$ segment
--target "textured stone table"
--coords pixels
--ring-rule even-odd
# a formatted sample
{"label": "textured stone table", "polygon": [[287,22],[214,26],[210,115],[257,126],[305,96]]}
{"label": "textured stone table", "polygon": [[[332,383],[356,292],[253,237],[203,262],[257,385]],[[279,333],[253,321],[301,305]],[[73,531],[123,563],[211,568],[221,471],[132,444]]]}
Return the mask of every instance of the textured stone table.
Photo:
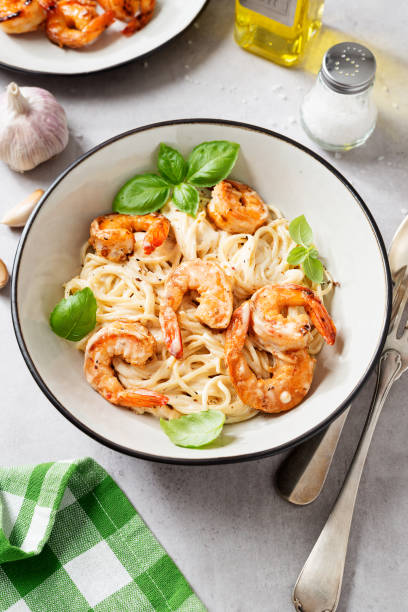
{"label": "textured stone table", "polygon": [[[54,92],[67,111],[71,132],[70,144],[64,154],[22,177],[0,166],[1,199],[0,214],[37,186],[45,188],[64,167],[89,148],[122,131],[155,121],[187,117],[217,117],[251,122],[287,134],[314,148],[302,132],[297,119],[300,101],[314,79],[324,50],[332,43],[352,37],[368,45],[378,56],[376,93],[380,114],[377,130],[365,148],[340,156],[326,155],[355,186],[372,211],[387,243],[408,209],[407,180],[408,144],[407,43],[408,5],[402,2],[388,10],[382,0],[326,1],[325,28],[302,69],[286,70],[240,50],[233,41],[233,0],[212,0],[194,27],[148,59],[106,73],[76,78],[41,77],[0,71],[0,88],[14,78],[21,85],[39,85]],[[212,612],[284,612],[292,610],[291,591],[298,574],[325,521],[351,459],[364,420],[373,387],[372,378],[355,402],[323,494],[311,507],[293,508],[278,497],[272,486],[272,475],[283,457],[277,456],[250,463],[209,467],[183,467],[154,464],[120,455],[89,439],[60,415],[41,393],[24,364],[11,327],[9,287],[0,293],[0,322],[1,398],[0,402],[1,462],[19,464],[90,455],[99,461],[119,483]],[[343,612],[395,612],[407,607],[408,544],[407,539],[408,492],[407,407],[408,377],[396,383],[378,426],[360,487],[339,610]],[[0,225],[0,256],[11,266],[20,232]]]}

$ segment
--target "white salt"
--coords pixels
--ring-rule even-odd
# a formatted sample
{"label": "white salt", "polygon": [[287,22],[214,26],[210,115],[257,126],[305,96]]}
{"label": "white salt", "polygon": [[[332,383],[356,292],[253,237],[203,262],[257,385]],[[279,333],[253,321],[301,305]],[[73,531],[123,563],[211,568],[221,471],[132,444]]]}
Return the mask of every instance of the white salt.
{"label": "white salt", "polygon": [[377,115],[377,110],[371,96],[367,91],[356,94],[340,94],[328,88],[319,77],[311,91],[305,96],[301,110],[302,121],[307,130],[313,138],[317,139],[320,143],[340,147],[352,144],[366,137],[374,127]]}

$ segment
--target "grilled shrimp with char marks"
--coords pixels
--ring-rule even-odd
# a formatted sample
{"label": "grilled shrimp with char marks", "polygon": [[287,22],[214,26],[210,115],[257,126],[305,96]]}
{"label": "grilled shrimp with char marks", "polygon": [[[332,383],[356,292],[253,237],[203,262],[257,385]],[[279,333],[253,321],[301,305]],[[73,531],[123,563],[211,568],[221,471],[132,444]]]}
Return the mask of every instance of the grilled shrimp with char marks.
{"label": "grilled shrimp with char marks", "polygon": [[128,36],[141,29],[151,20],[155,8],[156,0],[98,0],[99,4],[106,10],[112,10],[116,18],[121,21],[127,22],[128,24],[122,33]]}
{"label": "grilled shrimp with char marks", "polygon": [[161,305],[160,316],[160,322],[163,332],[166,345],[170,353],[178,359],[182,358],[183,354],[182,339],[176,312],[180,306],[184,295],[190,290],[196,291],[199,295],[198,299],[199,305],[196,311],[196,317],[203,323],[214,329],[225,329],[228,325],[231,317],[233,306],[233,301],[231,283],[220,266],[214,262],[199,259],[195,259],[183,263],[170,274],[166,281],[164,298]]}
{"label": "grilled shrimp with char marks", "polygon": [[312,382],[315,364],[316,360],[304,349],[295,350],[287,353],[284,360],[275,355],[275,362],[271,370],[271,377],[266,379],[258,379],[256,375],[247,364],[243,351],[251,320],[251,301],[246,301],[233,313],[231,321],[226,333],[225,354],[230,377],[235,388],[241,400],[250,407],[267,413],[277,413],[291,409],[300,403],[309,391]]}
{"label": "grilled shrimp with char marks", "polygon": [[47,14],[45,7],[42,6],[38,0],[0,0],[0,26],[7,34],[19,34],[34,31],[45,21]]}
{"label": "grilled shrimp with char marks", "polygon": [[207,207],[207,212],[210,218],[218,228],[231,233],[243,233],[252,234],[268,220],[268,210],[266,205],[255,191],[249,186],[239,182],[230,180],[223,180],[214,187],[211,200]]}
{"label": "grilled shrimp with char marks", "polygon": [[165,241],[168,235],[170,227],[170,223],[167,218],[160,214],[154,213],[143,215],[130,215],[113,213],[108,215],[97,217],[92,223],[90,229],[90,243],[98,254],[115,262],[125,261],[128,255],[134,252],[135,240],[133,232],[142,231],[146,232],[143,243],[143,248],[146,255],[150,254]]}
{"label": "grilled shrimp with char marks", "polygon": [[[336,328],[330,316],[322,303],[312,290],[299,284],[283,284],[267,285],[255,292],[251,299],[252,308],[251,325],[256,344],[268,351],[287,351],[306,348],[311,339],[310,332],[313,324],[319,333],[329,345],[333,345],[336,337]],[[303,307],[306,313],[285,316],[288,307]]]}
{"label": "grilled shrimp with char marks", "polygon": [[46,24],[46,33],[50,40],[61,47],[80,48],[94,42],[114,20],[114,15],[112,11],[107,11],[102,14],[97,14],[97,4],[92,0],[61,0],[55,3],[51,4],[52,0],[49,0],[50,4]]}
{"label": "grilled shrimp with char marks", "polygon": [[138,388],[124,388],[116,376],[112,363],[114,357],[119,357],[132,365],[140,366],[153,356],[156,346],[155,340],[151,333],[140,323],[123,321],[118,320],[103,327],[90,337],[86,347],[84,367],[85,376],[90,385],[108,401],[118,406],[127,407],[141,414],[146,411],[165,418],[176,418],[180,414],[175,410],[166,406],[169,397],[148,389]]}

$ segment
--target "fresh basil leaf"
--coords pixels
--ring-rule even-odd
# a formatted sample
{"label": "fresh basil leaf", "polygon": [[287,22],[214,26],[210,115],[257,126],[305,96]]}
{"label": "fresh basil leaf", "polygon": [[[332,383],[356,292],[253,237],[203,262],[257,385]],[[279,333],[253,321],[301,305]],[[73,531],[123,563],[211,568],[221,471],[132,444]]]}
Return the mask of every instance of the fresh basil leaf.
{"label": "fresh basil leaf", "polygon": [[51,313],[50,318],[50,325],[54,333],[70,341],[79,341],[94,329],[96,322],[96,317],[97,303],[94,295],[91,289],[87,287],[66,298],[61,300],[55,307]]}
{"label": "fresh basil leaf", "polygon": [[296,244],[305,246],[306,247],[310,246],[313,240],[313,235],[312,230],[307,221],[304,215],[301,215],[296,218],[292,220],[289,226],[289,232],[291,237]]}
{"label": "fresh basil leaf", "polygon": [[225,414],[217,410],[209,410],[196,413],[194,413],[170,420],[160,419],[160,424],[163,430],[173,443],[178,446],[190,448],[199,448],[211,442],[217,438],[222,430],[225,419]]}
{"label": "fresh basil leaf", "polygon": [[159,150],[157,163],[159,172],[163,178],[170,182],[172,185],[176,185],[180,183],[184,180],[187,170],[187,164],[182,155],[175,149],[161,142]]}
{"label": "fresh basil leaf", "polygon": [[309,256],[313,258],[317,259],[319,258],[319,254],[316,248],[310,248],[309,251]]}
{"label": "fresh basil leaf", "polygon": [[171,188],[167,181],[158,175],[147,173],[148,174],[137,175],[124,184],[115,197],[113,204],[113,211],[126,214],[142,215],[156,211],[166,203],[170,196]]}
{"label": "fresh basil leaf", "polygon": [[194,148],[187,161],[188,167],[186,180],[193,185],[200,188],[207,187],[211,187],[228,176],[236,162],[238,156],[240,145],[235,143],[226,141],[212,141],[202,143]]}
{"label": "fresh basil leaf", "polygon": [[324,269],[322,264],[320,260],[309,255],[308,255],[303,262],[302,267],[305,274],[312,282],[320,284],[323,280],[324,275],[323,273]]}
{"label": "fresh basil leaf", "polygon": [[287,257],[287,262],[291,265],[297,265],[301,263],[307,257],[308,253],[308,249],[304,247],[299,245],[299,246],[294,247],[289,253]]}
{"label": "fresh basil leaf", "polygon": [[199,202],[199,193],[195,187],[186,183],[182,183],[182,184],[175,186],[173,194],[172,199],[177,208],[195,218],[198,208]]}

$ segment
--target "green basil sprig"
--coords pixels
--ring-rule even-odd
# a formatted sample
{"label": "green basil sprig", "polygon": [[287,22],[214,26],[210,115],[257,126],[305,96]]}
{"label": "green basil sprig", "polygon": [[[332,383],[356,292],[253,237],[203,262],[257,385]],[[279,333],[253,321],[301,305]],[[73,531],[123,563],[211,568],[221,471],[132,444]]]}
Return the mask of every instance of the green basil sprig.
{"label": "green basil sprig", "polygon": [[200,188],[211,187],[228,176],[236,162],[240,148],[238,144],[226,141],[214,141],[210,142],[205,142],[195,147],[187,160],[187,175],[186,180],[191,184]]}
{"label": "green basil sprig", "polygon": [[196,215],[199,204],[199,193],[195,187],[186,183],[182,183],[175,186],[173,192],[172,200],[178,209],[194,217]]}
{"label": "green basil sprig", "polygon": [[313,283],[323,283],[324,273],[323,265],[320,260],[318,251],[313,245],[313,232],[304,215],[300,216],[292,220],[289,226],[289,231],[291,238],[298,244],[288,253],[287,262],[291,265],[301,265],[304,273]]}
{"label": "green basil sprig", "polygon": [[171,190],[170,186],[166,180],[161,177],[151,173],[137,175],[124,184],[115,197],[113,204],[113,211],[121,213],[142,215],[157,211],[166,203],[170,196]]}
{"label": "green basil sprig", "polygon": [[190,448],[199,448],[210,443],[220,435],[225,421],[225,414],[217,410],[208,410],[183,416],[177,419],[167,420],[160,418],[160,424],[163,430],[172,442],[178,446]]}
{"label": "green basil sprig", "polygon": [[59,336],[71,341],[79,341],[94,329],[96,322],[97,303],[94,295],[91,289],[87,287],[66,298],[61,300],[55,307],[51,313],[50,318],[50,325],[53,331]]}
{"label": "green basil sprig", "polygon": [[165,178],[170,184],[175,185],[181,183],[185,178],[187,171],[187,164],[182,155],[175,149],[163,143],[161,143],[159,148],[158,159],[157,163],[159,172],[163,178]]}
{"label": "green basil sprig", "polygon": [[198,188],[211,187],[228,176],[236,162],[239,152],[239,144],[227,141],[213,141],[201,143],[194,148],[186,161],[180,152],[164,143],[160,144],[157,163],[159,175],[150,173],[136,176],[129,180],[118,192],[113,203],[113,211],[120,213],[142,215],[159,210],[168,200],[171,195],[175,206],[180,210],[194,217],[196,216],[199,204],[199,195]]}

